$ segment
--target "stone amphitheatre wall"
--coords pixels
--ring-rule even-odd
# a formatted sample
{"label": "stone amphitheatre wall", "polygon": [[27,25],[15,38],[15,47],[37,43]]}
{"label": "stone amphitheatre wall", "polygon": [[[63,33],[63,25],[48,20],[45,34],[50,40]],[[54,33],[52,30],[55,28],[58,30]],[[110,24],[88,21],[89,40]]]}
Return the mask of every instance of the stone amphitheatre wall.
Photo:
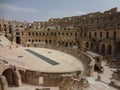
{"label": "stone amphitheatre wall", "polygon": [[[84,73],[90,76],[92,76],[92,75],[94,71],[94,67],[95,61],[92,57],[81,51],[73,49],[60,46],[54,45],[42,45],[38,44],[37,46],[36,44],[36,47],[47,48],[53,49],[56,50],[61,51],[65,53],[67,53],[75,57],[82,62],[85,70],[84,69]],[[31,44],[31,46],[32,46],[32,45]],[[34,47],[34,46],[33,45],[33,47]]]}
{"label": "stone amphitheatre wall", "polygon": [[43,42],[47,44],[58,44],[61,46],[70,47],[77,46],[81,49],[80,50],[84,51],[87,49],[99,53],[103,55],[108,55],[115,56],[119,55],[120,51],[120,12],[117,11],[117,8],[113,8],[109,10],[104,12],[97,12],[91,13],[84,15],[67,17],[59,18],[54,18],[50,19],[47,21],[35,21],[31,23],[29,22],[10,21],[2,19],[0,21],[0,32],[3,32],[7,38],[8,38],[12,41],[16,41],[15,42],[24,46],[29,46],[29,43],[39,43]]}

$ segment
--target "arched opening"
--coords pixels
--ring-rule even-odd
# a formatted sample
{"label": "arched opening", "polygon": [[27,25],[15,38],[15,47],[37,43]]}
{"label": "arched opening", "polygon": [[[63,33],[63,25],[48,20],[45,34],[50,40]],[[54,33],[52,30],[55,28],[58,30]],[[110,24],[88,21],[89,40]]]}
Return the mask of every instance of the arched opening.
{"label": "arched opening", "polygon": [[99,52],[99,45],[96,45],[96,51]]}
{"label": "arched opening", "polygon": [[16,42],[17,44],[21,44],[21,40],[19,36],[16,37]]}
{"label": "arched opening", "polygon": [[83,32],[81,30],[80,35],[81,37],[83,33]]}
{"label": "arched opening", "polygon": [[87,41],[86,43],[86,49],[90,48],[89,47],[89,43]]}
{"label": "arched opening", "polygon": [[91,32],[89,32],[89,36],[91,39]]}
{"label": "arched opening", "polygon": [[45,33],[43,31],[43,36],[45,36]]}
{"label": "arched opening", "polygon": [[75,37],[78,36],[76,32],[75,34]]}
{"label": "arched opening", "polygon": [[49,41],[45,40],[46,44],[48,44],[48,42]]}
{"label": "arched opening", "polygon": [[9,33],[12,33],[12,27],[13,26],[9,25]]}
{"label": "arched opening", "polygon": [[36,31],[36,36],[38,36],[38,33]]}
{"label": "arched opening", "polygon": [[14,69],[9,68],[5,70],[2,74],[2,75],[6,77],[8,85],[9,86],[19,86],[19,85],[18,77],[15,71],[12,70]]}
{"label": "arched opening", "polygon": [[25,72],[21,70],[19,70],[21,77],[22,82],[25,82],[26,81],[25,76]]}
{"label": "arched opening", "polygon": [[20,35],[20,33],[18,32],[16,32],[16,35]]}
{"label": "arched opening", "polygon": [[30,31],[29,34],[30,35],[31,35]]}
{"label": "arched opening", "polygon": [[49,40],[49,44],[51,44],[51,40]]}
{"label": "arched opening", "polygon": [[95,38],[97,36],[97,32],[95,32],[94,34]]}
{"label": "arched opening", "polygon": [[64,41],[62,41],[62,46],[64,46]]}
{"label": "arched opening", "polygon": [[106,45],[102,44],[101,51],[101,52],[104,56],[105,52],[105,46]]}
{"label": "arched opening", "polygon": [[58,41],[58,45],[60,45],[60,41]]}
{"label": "arched opening", "polygon": [[114,31],[113,34],[113,38],[116,39],[116,31]]}
{"label": "arched opening", "polygon": [[120,23],[118,23],[118,26],[120,26]]}
{"label": "arched opening", "polygon": [[109,36],[109,32],[106,33],[106,37],[108,40]]}
{"label": "arched opening", "polygon": [[34,37],[34,32],[32,34]]}
{"label": "arched opening", "polygon": [[99,72],[101,71],[101,69],[100,65],[95,64],[94,69],[94,71]]}
{"label": "arched opening", "polygon": [[91,49],[93,49],[93,43],[91,43]]}
{"label": "arched opening", "polygon": [[70,47],[72,46],[72,42],[69,43]]}
{"label": "arched opening", "polygon": [[66,47],[68,47],[68,42],[66,42]]}
{"label": "arched opening", "polygon": [[108,50],[108,55],[111,55],[112,53],[112,46],[110,45],[108,45],[108,49],[107,52]]}
{"label": "arched opening", "polygon": [[120,54],[120,41],[118,41],[117,44],[116,52],[119,56]]}
{"label": "arched opening", "polygon": [[102,39],[102,32],[100,32],[100,36]]}
{"label": "arched opening", "polygon": [[7,31],[7,27],[5,23],[4,26],[4,31]]}
{"label": "arched opening", "polygon": [[86,37],[86,32],[84,32],[84,37]]}

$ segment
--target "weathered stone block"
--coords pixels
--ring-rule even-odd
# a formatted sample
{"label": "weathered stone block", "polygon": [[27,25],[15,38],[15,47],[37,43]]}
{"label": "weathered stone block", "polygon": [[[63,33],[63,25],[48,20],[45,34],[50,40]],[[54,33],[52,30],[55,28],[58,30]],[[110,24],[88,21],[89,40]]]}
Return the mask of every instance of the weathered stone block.
{"label": "weathered stone block", "polygon": [[4,76],[0,76],[0,90],[8,90],[8,86],[6,78]]}

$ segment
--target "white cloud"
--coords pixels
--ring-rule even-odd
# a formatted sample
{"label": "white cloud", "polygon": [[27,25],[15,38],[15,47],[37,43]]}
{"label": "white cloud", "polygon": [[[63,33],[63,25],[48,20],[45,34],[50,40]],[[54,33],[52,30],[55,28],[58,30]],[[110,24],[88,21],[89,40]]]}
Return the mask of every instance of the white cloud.
{"label": "white cloud", "polygon": [[2,3],[1,5],[0,3],[0,9],[3,10],[10,10],[8,11],[12,10],[11,11],[23,12],[30,13],[34,13],[38,12],[38,10],[30,8],[24,8],[16,6],[10,4],[6,4]]}

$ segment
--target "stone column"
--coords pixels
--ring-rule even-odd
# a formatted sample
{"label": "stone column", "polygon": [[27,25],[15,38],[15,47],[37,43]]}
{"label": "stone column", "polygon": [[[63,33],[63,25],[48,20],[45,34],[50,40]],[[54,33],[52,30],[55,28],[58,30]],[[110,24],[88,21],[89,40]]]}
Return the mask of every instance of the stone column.
{"label": "stone column", "polygon": [[0,76],[0,90],[8,90],[8,86],[6,78],[4,76]]}
{"label": "stone column", "polygon": [[94,66],[90,66],[89,64],[88,69],[88,75],[91,76],[93,75],[94,71]]}

